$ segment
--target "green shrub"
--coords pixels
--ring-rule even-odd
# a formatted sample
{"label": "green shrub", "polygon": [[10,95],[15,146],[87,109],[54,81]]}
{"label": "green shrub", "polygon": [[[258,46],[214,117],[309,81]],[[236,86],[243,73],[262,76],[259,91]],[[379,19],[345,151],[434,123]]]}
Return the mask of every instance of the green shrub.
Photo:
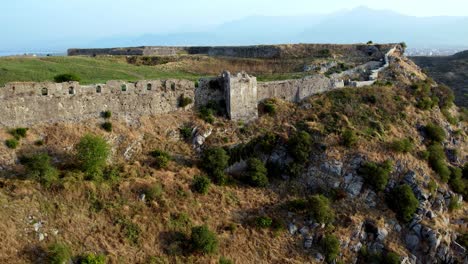
{"label": "green shrub", "polygon": [[389,252],[384,256],[383,255],[381,264],[400,264],[400,256],[397,254],[393,252]]}
{"label": "green shrub", "polygon": [[302,163],[308,161],[312,147],[313,142],[311,137],[310,134],[304,131],[300,131],[296,133],[289,139],[288,146],[288,150],[290,154],[297,162]]}
{"label": "green shrub", "polygon": [[25,138],[27,134],[28,128],[17,128],[9,131],[9,132],[16,140],[20,140],[21,138]]}
{"label": "green shrub", "polygon": [[48,186],[55,182],[59,179],[59,175],[58,170],[51,165],[51,160],[48,154],[44,153],[36,154],[28,156],[24,156],[20,158],[21,163],[25,166],[26,170],[26,177],[30,179],[36,180],[45,185]]}
{"label": "green shrub", "polygon": [[155,201],[159,200],[162,197],[164,190],[161,184],[157,183],[147,187],[144,191],[145,197],[148,201]]}
{"label": "green shrub", "polygon": [[270,217],[264,216],[260,216],[255,219],[255,226],[259,228],[268,228],[272,226],[273,222],[273,221]]}
{"label": "green shrub", "polygon": [[262,102],[262,108],[265,113],[272,115],[276,114],[276,108],[275,101],[271,99],[269,99]]}
{"label": "green shrub", "polygon": [[136,245],[139,243],[140,236],[141,230],[139,226],[129,220],[123,218],[119,218],[118,220],[117,218],[116,224],[120,225],[121,228],[125,237],[131,244]]}
{"label": "green shrub", "polygon": [[450,177],[449,184],[453,191],[454,191],[457,193],[464,195],[466,191],[466,179],[465,181],[462,177],[462,169],[461,169],[457,167],[450,167],[451,174]]}
{"label": "green shrub", "polygon": [[390,207],[396,213],[399,218],[405,222],[409,222],[411,220],[419,205],[419,202],[415,196],[411,188],[406,184],[395,187],[393,190],[392,190],[388,198],[388,202]]}
{"label": "green shrub", "polygon": [[463,202],[460,203],[459,200],[459,196],[457,195],[455,195],[451,197],[450,202],[448,206],[449,211],[452,212],[461,208]]}
{"label": "green shrub", "polygon": [[187,106],[193,103],[193,99],[188,97],[186,97],[183,95],[181,95],[179,99],[178,105],[182,108]]}
{"label": "green shrub", "polygon": [[92,253],[88,254],[87,254],[79,258],[77,264],[104,264],[106,263],[106,259],[105,255],[96,255]]}
{"label": "green shrub", "polygon": [[449,113],[448,109],[444,108],[443,110],[442,108],[442,113],[450,124],[455,125],[459,124],[458,123],[458,119],[457,118],[452,116],[450,112]]}
{"label": "green shrub", "polygon": [[202,167],[214,181],[216,183],[221,185],[226,183],[226,176],[224,172],[228,165],[229,157],[224,149],[219,147],[216,147],[207,149],[203,152],[202,159]]}
{"label": "green shrub", "polygon": [[346,129],[348,130],[343,131],[342,134],[342,145],[346,146],[347,147],[351,147],[355,145],[357,143],[358,139],[358,138],[355,132],[352,130]]}
{"label": "green shrub", "polygon": [[209,228],[205,225],[201,226],[197,226],[192,228],[191,237],[191,241],[192,249],[196,252],[198,252],[204,254],[212,254],[216,252],[218,248],[218,241],[216,235],[216,234],[209,230]]}
{"label": "green shrub", "polygon": [[102,138],[98,136],[88,134],[81,138],[80,141],[76,146],[76,158],[80,166],[82,171],[86,173],[89,179],[96,180],[100,177],[102,177],[102,173],[105,166],[106,166],[107,160],[110,154],[110,148],[106,141]]}
{"label": "green shrub", "polygon": [[428,160],[429,164],[432,168],[439,176],[443,182],[448,182],[450,175],[450,170],[447,164],[445,154],[443,147],[439,144],[435,143],[437,144],[433,144],[428,147],[429,156]]}
{"label": "green shrub", "polygon": [[192,184],[192,190],[193,190],[198,193],[203,194],[204,194],[208,193],[211,183],[211,181],[208,177],[204,176],[196,176],[193,181]]}
{"label": "green shrub", "polygon": [[392,164],[390,160],[388,160],[383,163],[379,164],[372,162],[367,162],[360,167],[359,172],[363,177],[366,183],[373,187],[377,191],[383,191],[388,183],[389,175],[392,169]]}
{"label": "green shrub", "polygon": [[112,132],[113,128],[112,123],[110,122],[104,122],[101,126],[101,128],[108,132]]}
{"label": "green shrub", "polygon": [[48,247],[47,251],[48,263],[53,264],[60,264],[69,263],[71,260],[72,254],[71,250],[68,245],[62,243],[56,242],[55,242]]}
{"label": "green shrub", "polygon": [[54,76],[54,81],[57,83],[70,82],[75,81],[73,82],[78,82],[80,81],[80,77],[77,76],[77,75],[69,73],[65,73],[67,74],[61,74]]}
{"label": "green shrub", "polygon": [[321,247],[325,256],[325,258],[328,263],[332,263],[338,256],[339,252],[340,241],[333,235],[326,235],[321,241]]}
{"label": "green shrub", "polygon": [[20,142],[16,139],[9,139],[5,141],[5,145],[9,148],[12,149],[16,149],[18,147],[19,143]]}
{"label": "green shrub", "polygon": [[268,184],[267,171],[267,170],[262,161],[256,158],[250,158],[247,162],[247,167],[245,175],[246,179],[250,185],[257,187],[264,187]]}
{"label": "green shrub", "polygon": [[446,136],[446,134],[443,128],[435,124],[429,124],[427,125],[426,125],[424,130],[425,130],[426,135],[429,140],[435,142],[442,142],[445,140]]}
{"label": "green shrub", "polygon": [[172,158],[169,153],[166,152],[161,150],[155,150],[150,153],[151,155],[154,159],[154,163],[157,169],[163,169],[167,168],[168,165]]}
{"label": "green shrub", "polygon": [[391,143],[391,149],[396,152],[406,153],[411,152],[414,147],[414,146],[411,140],[407,138],[400,140],[396,140]]}
{"label": "green shrub", "polygon": [[111,111],[110,111],[106,110],[108,111],[103,111],[101,114],[102,117],[106,119],[110,119],[112,116],[112,115]]}
{"label": "green shrub", "polygon": [[233,264],[235,263],[231,260],[227,258],[222,256],[223,257],[220,257],[218,264]]}
{"label": "green shrub", "polygon": [[179,131],[181,135],[184,140],[189,140],[192,136],[192,130],[193,130],[191,126],[189,125],[185,125],[180,128],[179,127]]}
{"label": "green shrub", "polygon": [[212,109],[205,107],[201,107],[199,110],[199,117],[206,122],[212,124],[214,121],[214,111]]}
{"label": "green shrub", "polygon": [[328,198],[322,195],[315,195],[311,197],[310,196],[308,203],[308,210],[310,214],[311,218],[313,218],[316,222],[321,223],[328,224],[333,222],[334,220],[334,212],[330,205],[330,202]]}
{"label": "green shrub", "polygon": [[304,199],[296,199],[294,200],[289,201],[285,204],[285,208],[289,211],[294,212],[302,212],[306,210],[308,206],[308,201]]}
{"label": "green shrub", "polygon": [[441,109],[449,108],[449,107],[453,106],[454,102],[455,96],[451,88],[447,86],[443,85],[439,85],[439,86],[434,87],[432,92],[439,100],[438,104]]}
{"label": "green shrub", "polygon": [[432,98],[428,96],[425,96],[417,101],[416,106],[418,108],[424,110],[428,110],[432,109],[436,104],[437,106],[437,100],[433,100],[436,98]]}
{"label": "green shrub", "polygon": [[35,146],[43,146],[45,144],[44,140],[36,140],[34,143]]}

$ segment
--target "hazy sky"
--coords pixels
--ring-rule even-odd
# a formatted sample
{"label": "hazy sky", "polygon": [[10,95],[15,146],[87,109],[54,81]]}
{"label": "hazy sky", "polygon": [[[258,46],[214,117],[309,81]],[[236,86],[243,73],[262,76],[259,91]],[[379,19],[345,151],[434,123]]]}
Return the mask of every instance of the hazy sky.
{"label": "hazy sky", "polygon": [[156,33],[193,30],[202,30],[207,26],[254,15],[293,15],[323,13],[328,13],[360,6],[366,6],[377,9],[389,9],[405,14],[420,16],[438,16],[442,15],[459,16],[468,15],[468,0],[398,0],[386,1],[364,0],[286,0],[148,0],[10,0],[1,2],[0,35],[2,40],[6,39],[12,44],[52,39],[60,40],[69,37],[82,37],[93,38],[113,36],[138,35],[146,33]]}

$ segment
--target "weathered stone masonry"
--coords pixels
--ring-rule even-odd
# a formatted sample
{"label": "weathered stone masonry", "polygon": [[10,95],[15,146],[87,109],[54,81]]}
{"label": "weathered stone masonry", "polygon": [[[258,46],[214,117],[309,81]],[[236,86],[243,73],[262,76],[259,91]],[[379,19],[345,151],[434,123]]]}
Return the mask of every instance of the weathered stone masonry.
{"label": "weathered stone masonry", "polygon": [[[121,81],[109,81],[105,84],[81,85],[77,82],[63,83],[9,83],[4,87],[0,87],[0,126],[12,127],[17,126],[26,126],[39,123],[66,121],[78,121],[98,117],[102,111],[108,110],[118,117],[127,118],[167,113],[206,105],[209,101],[225,102],[228,115],[232,120],[240,120],[249,121],[258,118],[258,104],[268,98],[279,98],[287,101],[298,102],[311,95],[345,87],[344,81],[333,77],[329,78],[319,74],[308,76],[303,79],[258,83],[256,78],[245,73],[240,73],[233,75],[225,71],[221,76],[214,78],[208,78],[200,79],[197,83],[186,80],[145,80],[132,83]],[[382,70],[389,66],[389,57],[396,49],[390,49],[382,60],[382,66],[371,71],[370,81],[360,82],[350,82],[350,86],[359,87],[373,84]],[[188,106],[183,109],[179,107],[179,101],[181,97],[187,97],[193,100],[194,104]]]}

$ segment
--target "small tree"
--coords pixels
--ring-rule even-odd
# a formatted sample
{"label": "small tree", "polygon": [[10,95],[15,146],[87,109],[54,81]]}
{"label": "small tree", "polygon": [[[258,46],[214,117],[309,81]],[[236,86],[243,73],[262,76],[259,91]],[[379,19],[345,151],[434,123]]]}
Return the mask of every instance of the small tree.
{"label": "small tree", "polygon": [[203,152],[202,158],[202,162],[201,166],[213,179],[217,184],[224,184],[226,180],[226,176],[224,172],[228,165],[229,157],[224,149],[219,147],[215,147],[207,149]]}
{"label": "small tree", "polygon": [[105,122],[101,125],[102,129],[103,129],[108,132],[112,132],[113,128],[113,126],[111,122]]}
{"label": "small tree", "polygon": [[211,185],[211,181],[208,177],[204,176],[196,176],[193,181],[192,186],[192,190],[193,190],[198,193],[203,194],[204,194],[208,193],[210,185]]}
{"label": "small tree", "polygon": [[151,152],[151,156],[155,159],[155,166],[160,169],[168,168],[167,167],[169,163],[169,162],[172,158],[169,153],[166,152],[161,150],[155,150]]}
{"label": "small tree", "polygon": [[218,248],[218,241],[216,235],[216,234],[209,230],[209,228],[205,225],[201,226],[197,226],[192,228],[191,233],[191,241],[192,249],[196,252],[198,252],[204,254],[212,254],[216,252]]}
{"label": "small tree", "polygon": [[19,143],[20,142],[16,139],[9,139],[5,141],[5,145],[9,148],[12,149],[16,149],[18,147]]}
{"label": "small tree", "polygon": [[388,199],[389,205],[392,209],[398,216],[401,219],[405,222],[409,222],[411,220],[419,205],[419,202],[415,196],[411,188],[407,184],[403,184],[394,188],[391,192]]}
{"label": "small tree", "polygon": [[273,221],[270,217],[264,216],[260,216],[255,219],[255,226],[259,228],[268,228],[272,226],[273,222]]}
{"label": "small tree", "polygon": [[291,137],[288,143],[288,149],[291,156],[298,162],[303,163],[307,161],[310,155],[310,153],[312,149],[312,145],[313,143],[312,138],[309,133],[308,133],[304,131],[299,131]]}
{"label": "small tree", "polygon": [[377,191],[383,191],[388,183],[389,175],[392,169],[392,164],[388,159],[386,162],[379,164],[372,162],[367,162],[359,169],[359,173],[363,176],[366,182],[370,185]]}
{"label": "small tree", "polygon": [[267,170],[262,161],[256,158],[250,158],[247,162],[246,178],[249,183],[253,186],[258,187],[264,187],[268,184],[267,171]]}
{"label": "small tree", "polygon": [[450,170],[448,166],[446,161],[445,152],[442,146],[438,143],[434,143],[428,147],[429,157],[429,164],[432,168],[439,176],[443,182],[448,182],[450,175]]}
{"label": "small tree", "polygon": [[308,203],[308,207],[311,218],[320,223],[323,223],[328,224],[333,222],[334,220],[334,212],[332,208],[330,206],[330,202],[328,198],[322,195],[315,195],[311,197],[310,196]]}
{"label": "small tree", "polygon": [[79,163],[82,170],[87,174],[90,179],[96,179],[102,176],[102,172],[105,166],[110,153],[110,148],[106,141],[102,138],[98,136],[89,134],[81,138],[80,142],[76,145],[76,157]]}
{"label": "small tree", "polygon": [[49,155],[45,153],[39,153],[41,154],[36,154],[29,156],[24,156],[20,158],[21,163],[25,166],[26,170],[26,177],[32,179],[39,181],[42,184],[49,186],[54,182],[58,180],[59,173],[56,168],[51,165],[51,161]]}
{"label": "small tree", "polygon": [[69,73],[65,74],[61,74],[54,76],[54,81],[57,83],[69,82],[73,81],[78,82],[80,81],[80,79],[77,75]]}
{"label": "small tree", "polygon": [[325,258],[328,263],[332,263],[337,257],[339,253],[339,249],[340,243],[338,239],[333,235],[327,235],[322,239],[321,244],[321,246],[323,251],[325,255]]}

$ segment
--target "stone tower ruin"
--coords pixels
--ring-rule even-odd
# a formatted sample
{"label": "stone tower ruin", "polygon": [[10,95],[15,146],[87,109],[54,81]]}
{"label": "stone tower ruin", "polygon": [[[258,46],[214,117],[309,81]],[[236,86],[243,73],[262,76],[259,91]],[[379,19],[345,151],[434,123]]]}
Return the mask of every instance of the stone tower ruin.
{"label": "stone tower ruin", "polygon": [[250,76],[244,72],[239,73],[236,75],[232,75],[228,72],[224,72],[223,75],[224,82],[227,111],[230,119],[235,121],[237,120],[250,121],[258,118],[257,81],[256,77]]}

